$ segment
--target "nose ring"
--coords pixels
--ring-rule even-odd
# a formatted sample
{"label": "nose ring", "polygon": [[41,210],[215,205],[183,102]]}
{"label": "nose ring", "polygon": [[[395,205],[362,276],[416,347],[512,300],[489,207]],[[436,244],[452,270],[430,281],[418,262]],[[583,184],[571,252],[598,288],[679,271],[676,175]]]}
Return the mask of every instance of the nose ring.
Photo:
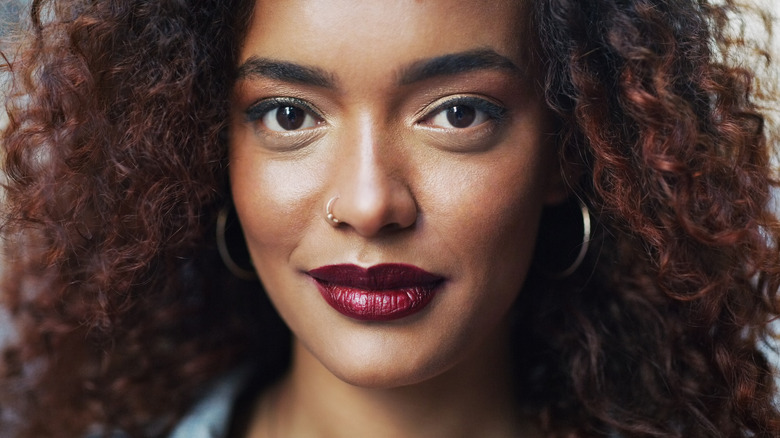
{"label": "nose ring", "polygon": [[326,217],[329,222],[334,226],[338,225],[340,222],[340,220],[334,216],[331,210],[333,203],[340,197],[336,196],[333,196],[328,202],[326,206]]}

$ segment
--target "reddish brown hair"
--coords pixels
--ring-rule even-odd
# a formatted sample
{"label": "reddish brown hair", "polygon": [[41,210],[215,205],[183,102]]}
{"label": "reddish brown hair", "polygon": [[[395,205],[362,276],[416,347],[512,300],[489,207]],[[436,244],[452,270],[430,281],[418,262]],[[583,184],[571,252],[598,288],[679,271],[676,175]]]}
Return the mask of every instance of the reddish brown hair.
{"label": "reddish brown hair", "polygon": [[[214,0],[36,2],[32,4],[32,34],[7,55],[13,82],[6,102],[11,122],[2,135],[7,182],[4,230],[9,258],[3,297],[17,319],[22,341],[5,352],[3,398],[13,397],[26,436],[80,436],[91,427],[122,428],[134,436],[162,436],[197,396],[202,383],[251,354],[273,369],[284,365],[276,343],[285,336],[255,285],[234,279],[219,265],[212,236],[215,214],[227,197],[225,122],[235,54],[253,2]],[[721,31],[736,8],[730,1],[719,7],[695,0],[538,0],[534,2],[535,48],[548,104],[558,123],[562,158],[579,196],[586,198],[598,220],[597,247],[578,274],[560,282],[532,276],[517,306],[517,359],[521,396],[549,419],[568,418],[578,434],[680,437],[780,436],[780,422],[771,367],[758,345],[769,341],[769,321],[778,314],[780,228],[769,207],[773,182],[765,123],[753,100],[751,70],[728,65],[733,41]]]}

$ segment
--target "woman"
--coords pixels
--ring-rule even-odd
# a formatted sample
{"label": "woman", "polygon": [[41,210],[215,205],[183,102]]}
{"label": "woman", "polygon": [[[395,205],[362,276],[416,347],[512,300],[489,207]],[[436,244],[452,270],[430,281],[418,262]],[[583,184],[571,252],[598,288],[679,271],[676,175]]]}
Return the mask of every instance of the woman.
{"label": "woman", "polygon": [[[439,0],[378,2],[265,0],[254,2],[32,2],[34,36],[9,58],[14,80],[9,102],[10,125],[4,132],[9,265],[4,295],[17,320],[22,340],[5,354],[5,395],[13,400],[20,436],[86,436],[123,431],[131,436],[166,436],[198,398],[235,392],[236,401],[216,400],[225,422],[215,436],[259,437],[340,436],[468,437],[603,436],[779,436],[780,424],[771,367],[761,349],[770,337],[769,321],[778,314],[778,224],[768,205],[773,178],[764,119],[756,106],[750,70],[729,66],[729,37],[721,32],[736,7],[688,1],[510,1],[486,4]],[[185,427],[217,411],[200,408],[175,433],[201,433]],[[207,383],[221,375],[230,376],[210,390]],[[238,261],[244,241],[249,264]]]}

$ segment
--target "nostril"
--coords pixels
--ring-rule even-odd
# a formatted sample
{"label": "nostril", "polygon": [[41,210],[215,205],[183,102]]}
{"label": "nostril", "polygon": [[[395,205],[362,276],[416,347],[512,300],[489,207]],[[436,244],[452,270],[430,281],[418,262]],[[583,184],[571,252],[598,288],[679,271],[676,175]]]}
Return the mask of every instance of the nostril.
{"label": "nostril", "polygon": [[399,231],[410,228],[414,225],[409,226],[405,226],[396,222],[395,222],[385,225],[382,229],[383,231],[390,232],[394,232]]}

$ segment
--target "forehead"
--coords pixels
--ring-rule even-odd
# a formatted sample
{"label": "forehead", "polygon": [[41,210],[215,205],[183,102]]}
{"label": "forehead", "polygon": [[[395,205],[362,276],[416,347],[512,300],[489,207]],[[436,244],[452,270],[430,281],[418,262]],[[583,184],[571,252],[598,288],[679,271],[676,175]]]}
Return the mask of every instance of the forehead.
{"label": "forehead", "polygon": [[522,0],[489,1],[435,0],[384,0],[380,1],[350,0],[258,0],[240,51],[239,63],[257,54],[278,59],[292,59],[310,65],[338,68],[344,68],[354,64],[384,66],[398,62],[406,62],[447,53],[489,48],[505,56],[519,59],[528,43],[527,9]]}

